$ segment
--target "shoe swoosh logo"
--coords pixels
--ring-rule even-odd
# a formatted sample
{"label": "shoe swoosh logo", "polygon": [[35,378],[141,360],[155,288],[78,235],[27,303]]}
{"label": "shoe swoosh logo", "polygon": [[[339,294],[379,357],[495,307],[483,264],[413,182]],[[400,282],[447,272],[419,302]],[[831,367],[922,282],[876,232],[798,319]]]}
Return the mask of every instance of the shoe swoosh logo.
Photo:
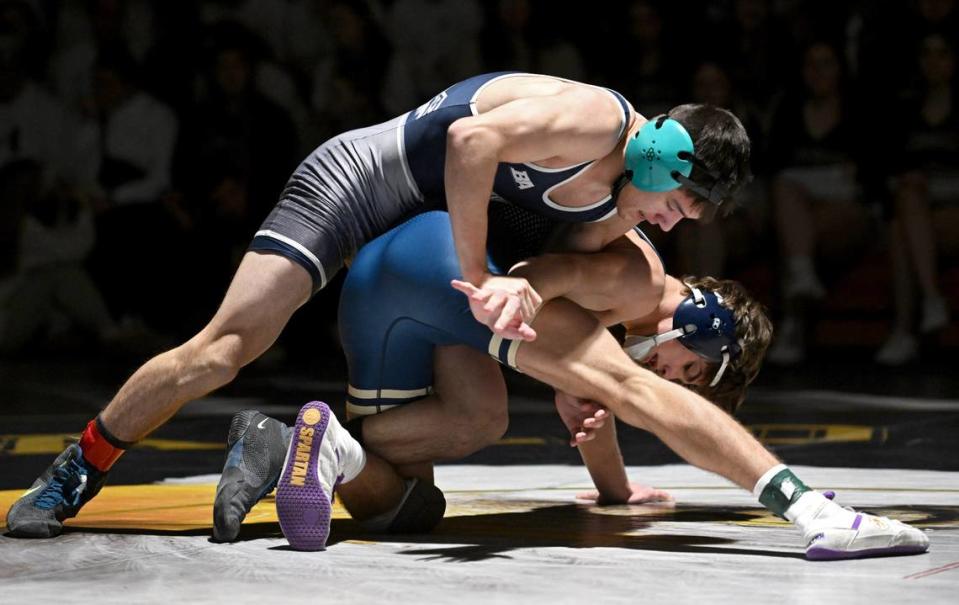
{"label": "shoe swoosh logo", "polygon": [[257,428],[262,430],[264,427],[265,423],[269,420],[268,418],[264,418],[261,422],[257,424]]}

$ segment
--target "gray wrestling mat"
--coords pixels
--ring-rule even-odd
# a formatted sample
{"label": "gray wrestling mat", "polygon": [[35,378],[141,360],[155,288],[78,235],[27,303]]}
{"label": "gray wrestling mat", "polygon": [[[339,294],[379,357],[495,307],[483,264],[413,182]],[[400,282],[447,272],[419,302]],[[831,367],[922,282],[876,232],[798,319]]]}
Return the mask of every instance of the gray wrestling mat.
{"label": "gray wrestling mat", "polygon": [[[326,552],[302,553],[289,550],[277,526],[271,500],[255,508],[238,544],[225,545],[209,542],[211,506],[217,476],[209,475],[145,485],[106,487],[59,539],[27,542],[0,536],[0,603],[35,603],[47,600],[106,603],[224,602],[409,603],[662,603],[954,603],[959,585],[959,472],[904,470],[794,467],[809,485],[837,491],[840,503],[913,523],[929,532],[933,546],[926,555],[840,562],[804,561],[798,532],[761,509],[750,495],[714,476],[686,465],[630,467],[630,479],[671,491],[676,506],[595,507],[575,500],[576,492],[591,485],[583,467],[561,465],[444,465],[437,468],[437,483],[446,491],[450,506],[441,527],[429,536],[367,536],[338,508],[330,546]],[[0,491],[0,513],[22,492]]]}

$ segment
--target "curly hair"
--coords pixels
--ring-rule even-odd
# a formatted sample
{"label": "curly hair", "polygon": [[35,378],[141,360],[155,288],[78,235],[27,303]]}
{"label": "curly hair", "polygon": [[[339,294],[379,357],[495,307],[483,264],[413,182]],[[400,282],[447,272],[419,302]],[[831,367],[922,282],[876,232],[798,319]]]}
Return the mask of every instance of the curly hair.
{"label": "curly hair", "polygon": [[[752,383],[759,373],[767,349],[772,339],[773,326],[763,305],[754,299],[739,282],[731,280],[721,280],[711,277],[685,276],[682,281],[686,286],[683,291],[687,296],[690,292],[689,286],[714,292],[723,298],[723,304],[732,311],[736,321],[736,334],[742,345],[742,353],[732,361],[718,384],[714,388],[707,385],[692,385],[692,389],[732,415],[744,401],[748,385]],[[710,375],[714,375],[718,368],[718,364],[710,364]]]}

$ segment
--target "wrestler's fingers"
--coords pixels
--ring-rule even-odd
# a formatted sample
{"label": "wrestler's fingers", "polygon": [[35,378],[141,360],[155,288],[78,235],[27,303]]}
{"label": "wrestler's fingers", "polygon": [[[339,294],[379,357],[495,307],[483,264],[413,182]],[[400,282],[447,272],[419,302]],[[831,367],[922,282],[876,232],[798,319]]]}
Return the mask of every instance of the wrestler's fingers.
{"label": "wrestler's fingers", "polygon": [[489,326],[492,331],[497,335],[507,340],[528,340],[526,333],[520,330],[521,326],[508,326],[504,329],[500,330],[495,328],[495,326]]}
{"label": "wrestler's fingers", "polygon": [[492,294],[483,306],[484,311],[494,316],[498,315],[503,306],[506,305],[507,295],[501,292],[493,292]]}
{"label": "wrestler's fingers", "polygon": [[523,318],[527,321],[531,320],[536,314],[541,304],[541,299],[537,294],[535,297],[531,296],[527,293],[527,295],[522,297],[523,304],[522,306]]}
{"label": "wrestler's fingers", "polygon": [[[492,295],[494,291],[479,289],[466,282],[458,282],[458,280],[454,280],[450,283],[456,290],[467,295],[472,308],[476,304],[484,304]],[[457,286],[456,282],[457,282],[464,287]]]}
{"label": "wrestler's fingers", "polygon": [[583,428],[592,430],[596,430],[605,427],[605,423],[604,419],[598,419],[594,417],[589,417],[584,419],[582,423]]}
{"label": "wrestler's fingers", "polygon": [[534,307],[531,304],[527,296],[522,296],[519,301],[520,303],[519,309],[523,319],[527,320],[531,319],[534,311]]}
{"label": "wrestler's fingers", "polygon": [[668,501],[672,501],[673,499],[672,495],[666,491],[657,489],[653,489],[650,495],[650,499],[654,501],[658,501],[663,502]]}
{"label": "wrestler's fingers", "polygon": [[581,399],[577,401],[581,412],[588,414],[592,414],[601,409],[600,405],[590,400],[585,400]]}
{"label": "wrestler's fingers", "polygon": [[518,338],[528,342],[534,341],[536,339],[537,335],[536,331],[526,323],[524,322],[517,328]]}
{"label": "wrestler's fingers", "polygon": [[481,292],[481,290],[469,282],[453,279],[450,283],[453,288],[471,297]]}
{"label": "wrestler's fingers", "polygon": [[592,490],[590,491],[580,492],[575,495],[575,498],[581,500],[586,500],[597,501],[599,497],[599,493],[598,490]]}
{"label": "wrestler's fingers", "polygon": [[499,316],[494,325],[494,330],[504,330],[509,327],[518,327],[522,320],[519,312],[520,308],[520,301],[514,297],[509,297],[500,312]]}
{"label": "wrestler's fingers", "polygon": [[572,436],[571,442],[571,446],[576,447],[582,444],[590,441],[595,438],[595,433],[588,431],[579,431]]}

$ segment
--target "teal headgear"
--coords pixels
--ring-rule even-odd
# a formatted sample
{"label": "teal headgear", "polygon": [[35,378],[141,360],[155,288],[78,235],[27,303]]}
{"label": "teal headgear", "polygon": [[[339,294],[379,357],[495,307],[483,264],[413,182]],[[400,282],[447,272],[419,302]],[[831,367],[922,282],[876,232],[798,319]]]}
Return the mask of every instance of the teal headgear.
{"label": "teal headgear", "polygon": [[[626,143],[625,154],[625,172],[613,187],[616,195],[628,181],[642,191],[657,192],[671,191],[683,186],[718,206],[722,203],[728,194],[729,188],[719,174],[707,167],[705,163],[695,155],[692,138],[680,122],[661,114],[644,124]],[[690,176],[695,165],[714,181],[709,187],[693,181]]]}
{"label": "teal headgear", "polygon": [[626,170],[632,173],[630,179],[633,185],[642,191],[657,192],[670,191],[680,187],[680,183],[672,174],[677,173],[687,177],[692,173],[693,165],[689,158],[693,155],[694,147],[692,139],[683,126],[677,121],[663,115],[656,119],[648,121],[626,142],[625,161]]}

